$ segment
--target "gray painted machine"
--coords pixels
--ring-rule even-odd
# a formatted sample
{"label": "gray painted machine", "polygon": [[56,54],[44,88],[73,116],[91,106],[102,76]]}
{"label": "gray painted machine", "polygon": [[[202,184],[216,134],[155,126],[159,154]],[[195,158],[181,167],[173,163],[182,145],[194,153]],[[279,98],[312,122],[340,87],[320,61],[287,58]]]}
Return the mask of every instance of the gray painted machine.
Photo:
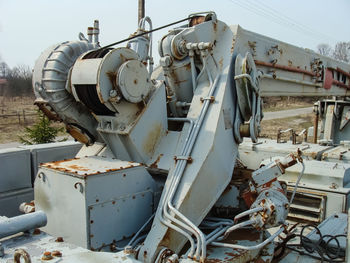
{"label": "gray painted machine", "polygon": [[[57,262],[194,262],[270,262],[274,257],[274,239],[289,232],[287,220],[288,213],[301,193],[296,187],[308,164],[302,149],[283,152],[283,157],[262,161],[277,154],[263,154],[253,159],[239,146],[247,136],[251,141],[242,143],[253,150],[258,143],[258,137],[262,116],[262,96],[348,96],[350,84],[350,65],[320,55],[243,29],[238,26],[228,26],[219,20],[213,12],[190,15],[186,25],[172,29],[159,41],[160,66],[153,71],[151,21],[148,17],[141,20],[138,31],[129,40],[125,48],[99,47],[97,21],[94,29],[89,31],[89,40],[80,35],[80,41],[63,42],[44,51],[35,65],[33,83],[38,106],[51,118],[61,120],[75,139],[85,144],[75,158],[41,164],[34,184],[35,208],[42,222],[42,211],[47,216],[47,223],[39,237],[27,236],[28,250],[14,250],[15,258],[35,258]],[[336,144],[341,140],[348,140],[348,100],[320,101],[319,108],[326,127],[333,125],[332,131],[323,130],[323,138],[330,144]],[[343,197],[348,201],[349,165],[343,163],[344,171],[338,173],[344,190]],[[293,168],[298,179],[279,181]],[[237,158],[255,172],[246,173]],[[16,242],[7,242],[10,252]],[[340,121],[329,112],[336,110]],[[151,31],[144,31],[147,23]],[[342,210],[347,211],[347,201]],[[285,258],[280,262],[292,262]]]}

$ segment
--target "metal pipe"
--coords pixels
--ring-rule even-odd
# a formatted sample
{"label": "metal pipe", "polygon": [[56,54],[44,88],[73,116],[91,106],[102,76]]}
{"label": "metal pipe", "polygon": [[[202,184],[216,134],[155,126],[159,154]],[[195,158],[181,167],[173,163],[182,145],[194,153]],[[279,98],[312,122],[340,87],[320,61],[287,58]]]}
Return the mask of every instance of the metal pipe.
{"label": "metal pipe", "polygon": [[250,209],[243,212],[239,214],[234,217],[234,221],[239,221],[237,220],[245,216],[250,215],[250,214],[259,212],[265,209],[262,207],[255,207],[257,208]]}
{"label": "metal pipe", "polygon": [[88,42],[91,43],[92,43],[93,39],[92,35],[93,37],[93,27],[89,27],[87,28]]}
{"label": "metal pipe", "polygon": [[145,15],[145,1],[143,0],[139,0],[138,3],[138,24]]}
{"label": "metal pipe", "polygon": [[305,164],[302,162],[299,163],[302,165],[302,171],[301,171],[299,176],[295,184],[295,186],[291,197],[289,202],[290,204],[291,205],[294,199],[295,194],[299,183],[304,173],[305,169]]}
{"label": "metal pipe", "polygon": [[47,218],[46,214],[42,211],[37,211],[39,212],[35,212],[10,218],[0,221],[0,238],[6,237],[12,235],[22,232],[41,227],[45,226],[47,223]]}
{"label": "metal pipe", "polygon": [[194,57],[194,50],[190,49],[192,50],[189,50],[190,63],[191,67],[192,81],[193,94],[195,93],[196,87],[196,83],[197,73],[195,68]]}
{"label": "metal pipe", "polygon": [[214,235],[207,239],[206,242],[207,245],[211,243],[211,242],[215,240],[219,237],[224,233],[226,232],[226,230],[230,227],[228,226],[227,226],[223,228]]}
{"label": "metal pipe", "polygon": [[94,38],[93,42],[98,45],[99,43],[99,20],[94,20],[93,34]]}
{"label": "metal pipe", "polygon": [[258,60],[254,60],[255,64],[258,65],[268,67],[270,67],[283,70],[292,72],[301,73],[311,76],[317,76],[314,72],[308,71],[300,68],[289,66],[282,65],[270,63]]}
{"label": "metal pipe", "polygon": [[315,113],[314,122],[313,140],[313,143],[317,144],[315,143],[317,143],[318,129],[319,113],[318,108]]}
{"label": "metal pipe", "polygon": [[[158,219],[165,225],[184,235],[189,241],[190,243],[190,251],[188,255],[188,256],[192,258],[194,252],[195,246],[193,238],[186,232],[180,228],[170,223],[164,218],[163,213],[166,215],[167,214],[166,207],[167,202],[169,198],[169,195],[173,188],[176,183],[175,182],[176,176],[173,176],[172,180],[170,184],[170,187],[165,196],[161,201],[162,202],[158,205],[162,207],[164,207],[163,208],[158,215]],[[190,119],[186,118],[168,118],[169,121],[188,122],[190,123],[189,131],[185,139],[185,142],[183,148],[181,152],[183,154],[185,151],[186,145],[187,145],[194,126],[194,121]],[[178,220],[174,218],[170,217],[170,220],[174,219],[175,224]],[[179,167],[177,166],[176,165],[174,175],[176,175],[176,169]],[[181,226],[181,221],[180,224]]]}
{"label": "metal pipe", "polygon": [[215,246],[226,247],[234,249],[251,250],[255,250],[260,249],[266,245],[274,240],[279,234],[283,232],[284,228],[282,226],[281,228],[268,238],[266,240],[259,244],[254,246],[246,246],[230,244],[228,243],[212,242],[211,245]]}
{"label": "metal pipe", "polygon": [[241,223],[234,225],[227,229],[227,230],[224,235],[224,238],[228,236],[231,232],[240,228],[253,224],[256,221],[252,220],[249,220],[245,221]]}
{"label": "metal pipe", "polygon": [[322,84],[320,83],[315,83],[301,80],[293,79],[282,77],[277,76],[268,74],[264,74],[263,73],[262,78],[266,78],[271,79],[284,81],[298,84],[308,86],[318,87],[322,87]]}
{"label": "metal pipe", "polygon": [[[174,174],[175,182],[171,192],[169,196],[167,204],[169,209],[173,212],[194,230],[194,234],[196,235],[198,244],[196,253],[201,244],[202,251],[201,256],[204,259],[206,256],[206,240],[204,235],[200,229],[181,213],[173,207],[172,203],[172,199],[176,192],[177,187],[180,181],[185,168],[188,162],[184,160],[179,160],[175,169]],[[190,156],[191,153],[199,132],[205,116],[210,103],[211,102],[205,99],[204,104],[197,120],[194,127],[193,132],[191,132],[189,142],[185,146],[184,156]],[[213,95],[215,91],[216,87],[221,75],[219,73],[211,87],[208,95],[209,97]],[[175,219],[166,211],[166,207],[164,205],[164,214],[170,218]],[[206,63],[202,66],[205,67]],[[178,166],[180,168],[177,170]]]}
{"label": "metal pipe", "polygon": [[133,244],[135,240],[138,236],[151,221],[154,218],[155,214],[152,214],[152,215],[144,224],[136,233],[133,237],[128,243],[127,246],[132,246],[132,244]]}

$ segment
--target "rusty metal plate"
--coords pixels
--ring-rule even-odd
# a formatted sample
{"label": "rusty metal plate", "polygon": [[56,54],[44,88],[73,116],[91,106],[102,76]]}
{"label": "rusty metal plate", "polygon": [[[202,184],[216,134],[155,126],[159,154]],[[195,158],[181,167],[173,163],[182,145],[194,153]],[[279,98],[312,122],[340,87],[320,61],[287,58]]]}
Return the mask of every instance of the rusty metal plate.
{"label": "rusty metal plate", "polygon": [[82,178],[93,175],[100,174],[127,169],[129,168],[141,166],[141,164],[139,163],[117,160],[118,159],[109,159],[102,157],[96,156],[90,157],[75,158],[71,159],[53,162],[45,163],[40,166],[44,168],[48,168],[64,172],[64,173]]}

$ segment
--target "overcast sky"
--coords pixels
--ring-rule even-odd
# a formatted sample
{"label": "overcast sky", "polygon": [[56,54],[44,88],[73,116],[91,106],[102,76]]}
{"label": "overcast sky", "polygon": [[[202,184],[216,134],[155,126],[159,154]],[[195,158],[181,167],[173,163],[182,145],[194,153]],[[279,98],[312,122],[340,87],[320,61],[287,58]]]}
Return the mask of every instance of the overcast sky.
{"label": "overcast sky", "polygon": [[[100,41],[103,46],[127,37],[134,32],[137,26],[137,0],[101,0],[97,1],[85,0],[0,0],[0,58],[11,67],[22,64],[32,67],[42,51],[53,44],[69,40],[76,40],[79,32],[86,34],[86,27],[92,26],[94,18],[100,20]],[[216,12],[219,19],[230,25],[239,24],[246,29],[299,46],[316,50],[318,43],[327,43],[333,46],[339,41],[350,41],[350,0],[227,0],[146,0],[146,15],[150,16],[153,22],[153,27],[157,27],[185,17],[189,14],[194,12],[211,10]],[[155,43],[167,30],[154,34]]]}

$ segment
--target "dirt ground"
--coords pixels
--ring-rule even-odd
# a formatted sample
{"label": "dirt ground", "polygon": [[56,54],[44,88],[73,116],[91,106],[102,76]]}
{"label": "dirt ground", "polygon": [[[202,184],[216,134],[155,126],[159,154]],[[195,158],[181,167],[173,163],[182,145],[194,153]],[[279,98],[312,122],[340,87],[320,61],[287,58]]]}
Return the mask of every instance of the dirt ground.
{"label": "dirt ground", "polygon": [[[37,106],[34,105],[34,97],[0,97],[0,143],[7,143],[19,141],[19,137],[23,137],[25,134],[25,127],[29,127],[34,124],[37,118]],[[57,127],[61,127],[63,125],[59,123],[52,124]],[[66,135],[63,133],[58,135],[61,136]]]}
{"label": "dirt ground", "polygon": [[[0,97],[0,143],[7,143],[19,141],[19,137],[24,135],[25,127],[29,127],[34,124],[37,117],[36,112],[37,107],[34,104],[34,97],[18,97],[8,98]],[[276,139],[277,132],[279,128],[285,129],[292,128],[296,131],[299,132],[305,128],[311,127],[313,122],[313,117],[312,113],[307,115],[303,115],[296,117],[292,117],[281,119],[262,121],[261,127],[262,125],[261,137]],[[275,111],[312,106],[314,102],[310,99],[304,100],[292,98],[270,98],[265,100],[264,107],[264,111]],[[59,123],[53,124],[59,128],[63,125]],[[65,136],[67,133],[63,133],[58,136]],[[23,119],[23,111],[26,117]],[[8,115],[14,115],[12,116],[6,116]]]}

